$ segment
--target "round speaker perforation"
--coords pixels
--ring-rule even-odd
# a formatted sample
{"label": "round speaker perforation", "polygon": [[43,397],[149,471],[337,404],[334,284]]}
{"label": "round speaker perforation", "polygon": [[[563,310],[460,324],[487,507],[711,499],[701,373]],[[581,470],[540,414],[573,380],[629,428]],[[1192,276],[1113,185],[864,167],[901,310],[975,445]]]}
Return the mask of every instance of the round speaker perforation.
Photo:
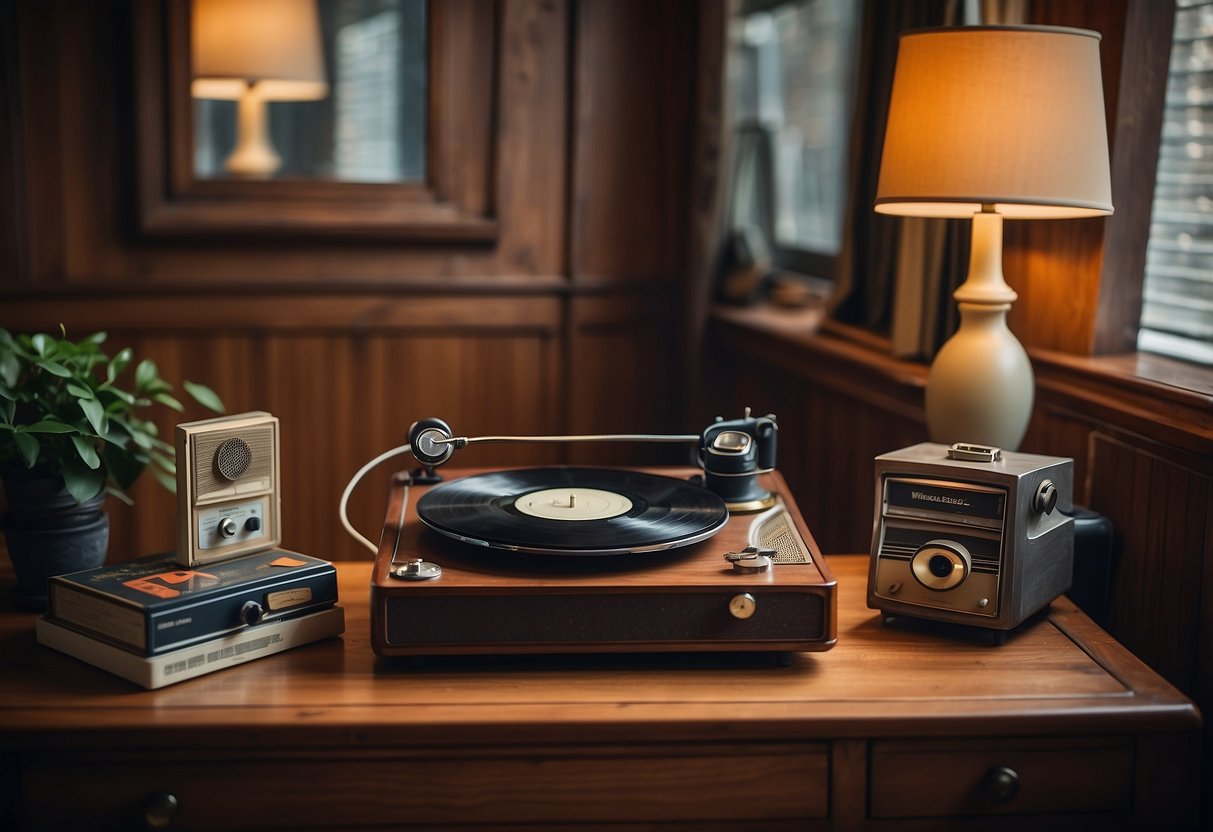
{"label": "round speaker perforation", "polygon": [[237,436],[223,442],[217,449],[215,457],[215,465],[219,475],[228,480],[236,480],[245,474],[252,460],[252,452],[247,442]]}

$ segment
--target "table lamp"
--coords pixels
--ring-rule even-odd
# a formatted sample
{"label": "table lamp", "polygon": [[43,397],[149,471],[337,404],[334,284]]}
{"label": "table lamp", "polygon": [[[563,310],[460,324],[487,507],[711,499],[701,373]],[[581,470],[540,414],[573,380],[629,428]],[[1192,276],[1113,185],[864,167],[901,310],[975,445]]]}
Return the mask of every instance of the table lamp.
{"label": "table lamp", "polygon": [[328,93],[315,0],[193,0],[191,17],[192,95],[196,98],[238,101],[237,142],[224,167],[233,176],[260,178],[271,176],[282,162],[269,140],[265,104],[270,101],[322,100]]}
{"label": "table lamp", "polygon": [[1085,30],[1042,26],[970,26],[907,31],[900,38],[875,205],[878,213],[917,217],[972,218],[970,262],[966,281],[952,294],[960,309],[960,328],[936,354],[928,378],[925,399],[928,430],[932,439],[941,443],[972,442],[1014,450],[1021,442],[1031,416],[1035,382],[1026,352],[1008,328],[1005,317],[1017,295],[1003,280],[1002,263],[1002,220],[1091,217],[1112,213],[1106,128],[1099,58],[1099,33]]}

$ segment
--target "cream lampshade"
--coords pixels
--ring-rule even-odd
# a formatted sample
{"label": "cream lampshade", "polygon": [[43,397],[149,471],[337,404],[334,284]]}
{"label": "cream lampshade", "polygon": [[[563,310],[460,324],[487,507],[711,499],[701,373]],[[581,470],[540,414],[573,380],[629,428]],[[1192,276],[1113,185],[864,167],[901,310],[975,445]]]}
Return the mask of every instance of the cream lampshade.
{"label": "cream lampshade", "polygon": [[961,326],[936,355],[927,381],[926,400],[928,429],[933,440],[949,444],[960,441],[1017,449],[1028,426],[1034,395],[1034,380],[1027,354],[1006,325],[1006,315],[1017,295],[1003,280],[1002,265],[1002,219],[1051,219],[1099,216],[1112,213],[1106,128],[1099,60],[1099,33],[1085,30],[1038,26],[974,26],[910,31],[901,35],[874,210],[880,213],[920,217],[973,218],[969,276],[953,295],[960,308]]}
{"label": "cream lampshade", "polygon": [[322,100],[328,93],[315,0],[193,0],[191,17],[192,95],[197,98],[238,101],[237,146],[224,164],[229,173],[236,176],[261,177],[272,175],[282,163],[269,140],[265,104],[270,101]]}

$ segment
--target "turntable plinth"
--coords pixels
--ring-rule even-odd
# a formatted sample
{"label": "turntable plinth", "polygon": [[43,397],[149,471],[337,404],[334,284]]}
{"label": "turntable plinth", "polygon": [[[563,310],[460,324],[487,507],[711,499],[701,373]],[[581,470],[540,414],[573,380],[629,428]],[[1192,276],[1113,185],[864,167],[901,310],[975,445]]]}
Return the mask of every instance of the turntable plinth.
{"label": "turntable plinth", "polygon": [[[553,556],[510,551],[458,542],[425,527],[414,508],[427,487],[405,488],[404,478],[395,477],[372,577],[372,645],[383,656],[522,653],[737,651],[803,652],[828,650],[835,642],[836,581],[779,473],[762,474],[761,483],[778,497],[778,508],[759,514],[735,514],[717,534],[693,545],[661,551],[601,556]],[[766,572],[739,573],[724,557],[757,542],[779,552]],[[416,558],[441,566],[441,576],[428,580],[403,580],[391,574],[394,567]],[[685,480],[697,473],[691,468],[654,468],[646,472]],[[484,470],[442,470],[449,478],[482,474]]]}

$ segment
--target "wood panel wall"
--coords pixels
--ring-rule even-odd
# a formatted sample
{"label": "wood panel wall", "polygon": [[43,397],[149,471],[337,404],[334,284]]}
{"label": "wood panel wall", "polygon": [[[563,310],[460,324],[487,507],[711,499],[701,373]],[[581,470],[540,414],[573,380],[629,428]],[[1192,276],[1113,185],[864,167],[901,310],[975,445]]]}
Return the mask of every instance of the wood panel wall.
{"label": "wood panel wall", "polygon": [[[494,243],[343,241],[283,236],[261,239],[144,237],[139,231],[135,144],[140,64],[133,56],[134,17],[142,0],[55,0],[4,5],[0,97],[5,116],[0,148],[0,218],[10,218],[0,233],[0,326],[15,330],[55,330],[61,321],[74,336],[105,328],[114,349],[127,345],[157,361],[166,379],[204,381],[220,393],[231,412],[265,408],[282,419],[284,545],[331,559],[368,557],[337,524],[337,500],[348,478],[372,456],[402,443],[412,420],[439,415],[462,434],[686,430],[680,425],[686,389],[673,370],[682,364],[678,300],[683,294],[690,102],[694,91],[695,7],[685,0],[502,0],[492,5],[497,27],[491,204],[498,235]],[[149,478],[136,484],[134,508],[112,504],[111,561],[172,548],[176,503]],[[602,450],[493,446],[463,451],[459,463],[524,465],[593,457]],[[403,462],[385,465],[356,492],[351,519],[372,538],[382,521],[388,473]],[[167,435],[179,417],[164,410],[155,419]],[[640,459],[640,450],[613,451],[612,460]]]}

